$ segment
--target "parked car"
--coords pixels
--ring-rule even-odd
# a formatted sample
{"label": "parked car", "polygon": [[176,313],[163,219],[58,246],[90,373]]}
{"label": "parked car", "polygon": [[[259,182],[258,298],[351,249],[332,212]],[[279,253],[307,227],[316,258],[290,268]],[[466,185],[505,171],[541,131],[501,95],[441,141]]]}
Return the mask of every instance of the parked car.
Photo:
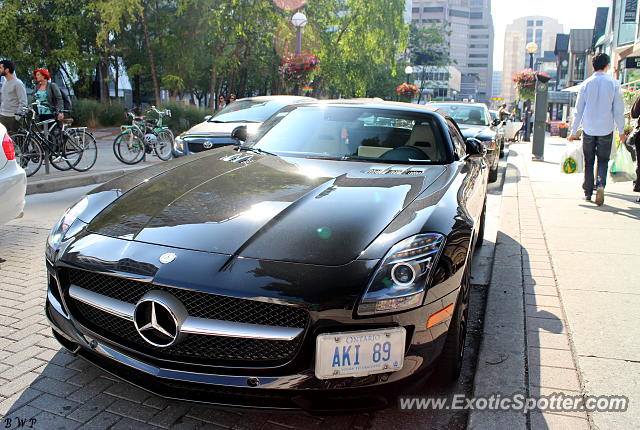
{"label": "parked car", "polygon": [[46,250],[48,288],[46,311],[55,336],[64,347],[129,382],[161,396],[223,405],[319,411],[385,407],[395,390],[429,375],[451,382],[460,375],[469,315],[470,270],[474,247],[483,241],[488,173],[484,147],[477,139],[464,140],[457,125],[445,112],[423,105],[377,101],[330,101],[293,104],[278,111],[242,147],[223,147],[128,174],[98,187],[67,211],[49,235]]}
{"label": "parked car", "polygon": [[505,136],[505,129],[507,122],[500,120],[498,112],[499,111],[491,110],[490,111],[492,122],[492,124],[498,124],[495,125],[496,137],[497,140],[500,144],[500,157],[504,156],[504,148],[506,139]]}
{"label": "parked car", "polygon": [[492,120],[490,113],[486,105],[479,103],[448,102],[444,103],[437,102],[429,104],[444,110],[449,113],[459,126],[465,138],[475,138],[481,141],[487,148],[487,160],[490,166],[489,182],[495,182],[498,177],[498,166],[500,155],[500,148],[497,130],[498,123]]}
{"label": "parked car", "polygon": [[2,150],[0,153],[0,202],[0,224],[3,224],[16,218],[22,215],[25,204],[25,197],[27,180],[25,172],[22,167],[17,164],[14,144],[5,127],[0,123],[0,136],[2,136]]}
{"label": "parked car", "polygon": [[242,126],[246,127],[249,134],[254,133],[262,123],[274,113],[290,103],[297,103],[314,99],[308,97],[290,96],[263,96],[240,99],[230,104],[212,116],[205,117],[205,121],[180,134],[175,139],[173,153],[175,157],[196,153],[222,146],[238,144],[238,140],[231,136],[235,129]]}

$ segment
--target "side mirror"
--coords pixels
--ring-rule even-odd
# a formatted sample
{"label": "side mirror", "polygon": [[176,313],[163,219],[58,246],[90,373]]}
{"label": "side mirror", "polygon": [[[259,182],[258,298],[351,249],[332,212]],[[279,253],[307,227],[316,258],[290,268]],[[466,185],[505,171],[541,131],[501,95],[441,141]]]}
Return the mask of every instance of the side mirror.
{"label": "side mirror", "polygon": [[466,140],[466,151],[469,156],[485,156],[487,152],[485,145],[479,140],[474,138],[470,138]]}
{"label": "side mirror", "polygon": [[502,121],[499,119],[495,119],[494,121],[493,119],[492,125],[496,127],[502,124]]}
{"label": "side mirror", "polygon": [[247,140],[247,127],[245,126],[239,126],[232,131],[231,136],[234,139],[243,142]]}
{"label": "side mirror", "polygon": [[207,115],[204,117],[204,121],[209,121],[212,117],[212,115]]}

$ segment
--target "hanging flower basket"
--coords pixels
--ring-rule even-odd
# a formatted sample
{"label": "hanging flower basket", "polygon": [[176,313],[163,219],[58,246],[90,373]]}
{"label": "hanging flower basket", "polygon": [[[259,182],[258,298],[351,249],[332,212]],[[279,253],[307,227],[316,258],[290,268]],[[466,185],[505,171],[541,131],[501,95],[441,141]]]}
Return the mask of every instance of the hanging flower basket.
{"label": "hanging flower basket", "polygon": [[401,101],[409,102],[413,100],[413,98],[419,94],[419,89],[417,85],[411,84],[403,83],[395,88],[398,96]]}
{"label": "hanging flower basket", "polygon": [[305,53],[299,54],[291,54],[283,58],[280,68],[280,72],[285,80],[289,82],[295,82],[303,84],[306,84],[311,81],[312,74],[319,69],[319,61],[313,54]]}
{"label": "hanging flower basket", "polygon": [[537,76],[542,76],[547,78],[551,78],[546,73],[535,71],[531,69],[526,69],[516,74],[513,78],[513,81],[516,85],[517,92],[518,94],[518,98],[522,100],[529,100],[533,101],[535,98],[535,87],[537,80]]}

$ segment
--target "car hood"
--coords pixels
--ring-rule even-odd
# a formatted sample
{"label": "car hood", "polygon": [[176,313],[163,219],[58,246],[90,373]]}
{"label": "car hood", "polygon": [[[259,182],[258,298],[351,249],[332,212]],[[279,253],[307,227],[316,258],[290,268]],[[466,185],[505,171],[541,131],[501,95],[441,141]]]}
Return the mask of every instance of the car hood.
{"label": "car hood", "polygon": [[490,139],[496,134],[491,128],[487,126],[475,125],[471,125],[459,124],[460,129],[463,135],[466,139],[471,138],[476,138],[482,140]]}
{"label": "car hood", "polygon": [[211,150],[211,155],[174,168],[134,188],[117,199],[91,221],[89,231],[104,235],[172,247],[251,258],[324,265],[341,265],[355,260],[395,217],[446,170],[447,166],[420,166],[422,174],[379,174],[370,170],[386,167],[385,165],[354,162],[299,159],[244,153],[251,160],[229,160],[229,156],[240,154],[230,149]]}
{"label": "car hood", "polygon": [[248,134],[254,133],[261,124],[261,123],[232,122],[224,123],[210,122],[206,121],[194,126],[183,134],[184,136],[193,135],[223,135],[227,136],[231,134],[233,130],[240,126],[246,126]]}

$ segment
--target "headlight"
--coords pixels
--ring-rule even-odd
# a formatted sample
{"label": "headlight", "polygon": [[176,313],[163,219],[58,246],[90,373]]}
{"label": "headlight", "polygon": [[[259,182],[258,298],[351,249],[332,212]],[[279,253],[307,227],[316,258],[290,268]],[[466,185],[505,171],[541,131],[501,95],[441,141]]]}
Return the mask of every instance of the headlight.
{"label": "headlight", "polygon": [[362,316],[394,312],[419,307],[422,303],[432,270],[434,268],[445,241],[444,235],[434,233],[415,235],[402,241],[391,248],[384,258],[368,285],[367,290],[357,310],[357,314]]}
{"label": "headlight", "polygon": [[[86,196],[77,203],[68,209],[53,228],[51,231],[47,241],[48,248],[54,248],[60,245],[63,239],[70,237],[78,231],[69,231],[72,224],[76,221],[78,217],[88,206],[88,200]],[[85,223],[79,223],[80,226]]]}
{"label": "headlight", "polygon": [[184,152],[184,140],[182,139],[183,138],[179,136],[175,138],[174,141],[175,150],[180,152]]}

